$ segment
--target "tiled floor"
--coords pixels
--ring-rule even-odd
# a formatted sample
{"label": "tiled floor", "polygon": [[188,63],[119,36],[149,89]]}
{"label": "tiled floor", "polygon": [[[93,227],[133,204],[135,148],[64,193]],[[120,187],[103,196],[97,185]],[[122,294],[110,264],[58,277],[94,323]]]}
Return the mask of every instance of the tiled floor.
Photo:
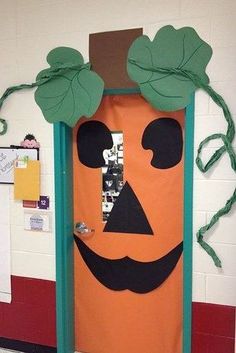
{"label": "tiled floor", "polygon": [[0,353],[23,353],[18,351],[13,351],[1,348],[0,349]]}

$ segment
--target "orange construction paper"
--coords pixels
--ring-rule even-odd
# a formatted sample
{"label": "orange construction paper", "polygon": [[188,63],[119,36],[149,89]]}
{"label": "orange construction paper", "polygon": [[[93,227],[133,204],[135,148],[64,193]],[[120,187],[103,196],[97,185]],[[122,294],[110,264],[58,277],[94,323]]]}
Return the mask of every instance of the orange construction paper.
{"label": "orange construction paper", "polygon": [[[161,112],[154,109],[139,95],[105,96],[98,110],[92,119],[103,122],[112,131],[122,131],[124,138],[124,180],[129,182],[138,198],[153,230],[154,235],[150,236],[138,234],[104,233],[101,210],[102,174],[101,168],[89,168],[79,162],[77,151],[76,134],[79,126],[88,120],[82,118],[74,130],[73,146],[74,186],[74,221],[84,221],[88,227],[95,230],[91,235],[81,237],[88,247],[101,256],[111,259],[117,259],[127,256],[139,261],[148,262],[161,258],[183,240],[183,178],[184,164],[183,159],[174,167],[167,169],[154,169],[150,163],[152,156],[152,151],[143,149],[141,142],[143,133],[147,125],[152,121],[161,117],[171,117],[177,120],[184,131],[184,111],[172,112]],[[182,353],[182,304],[183,270],[181,257],[173,271],[165,281],[156,289],[144,294],[134,293],[128,290],[120,291],[113,291],[102,285],[93,275],[84,262],[75,245],[74,257],[75,279],[75,347],[77,351],[89,353]]]}

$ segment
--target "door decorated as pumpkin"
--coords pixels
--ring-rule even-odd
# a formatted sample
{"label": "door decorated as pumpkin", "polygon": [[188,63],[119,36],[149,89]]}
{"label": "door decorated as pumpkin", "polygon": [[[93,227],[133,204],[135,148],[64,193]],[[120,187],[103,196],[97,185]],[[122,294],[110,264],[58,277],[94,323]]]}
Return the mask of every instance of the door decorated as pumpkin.
{"label": "door decorated as pumpkin", "polygon": [[[183,172],[184,168],[183,151],[185,111],[170,112],[161,112],[151,107],[149,103],[137,93],[129,95],[109,95],[104,97],[98,110],[90,120],[81,119],[74,129],[73,138],[74,196],[74,221],[84,223],[89,231],[75,235],[75,324],[76,350],[80,352],[97,353],[162,353],[182,353],[182,285],[183,199]],[[115,146],[117,159],[106,161],[106,151],[114,151]],[[104,212],[109,200],[112,204],[108,212]],[[115,142],[115,134],[120,137],[119,143]],[[122,152],[116,150],[119,145]]]}
{"label": "door decorated as pumpkin", "polygon": [[[71,205],[71,148],[70,130],[63,124],[55,124],[55,163],[57,247],[57,268],[58,350],[71,351],[73,331],[65,327],[66,318],[71,318],[71,304],[68,290],[71,286],[70,249],[71,241],[74,240],[75,296],[75,327],[76,349],[85,353],[177,353],[190,351],[190,337],[191,285],[187,289],[186,282],[191,283],[191,250],[184,258],[184,282],[182,261],[183,235],[186,255],[186,243],[191,249],[192,183],[193,106],[187,108],[194,90],[202,88],[223,111],[228,126],[226,134],[216,133],[209,136],[200,143],[196,158],[196,165],[204,173],[227,151],[234,171],[236,158],[232,145],[235,133],[234,123],[226,102],[209,84],[209,79],[205,71],[212,54],[210,46],[200,38],[193,28],[185,27],[177,30],[171,26],[165,26],[158,31],[152,42],[146,35],[142,35],[142,29],[110,32],[90,35],[90,62],[85,64],[81,53],[74,49],[61,46],[50,51],[47,57],[49,67],[39,73],[34,83],[9,87],[1,98],[1,105],[10,94],[21,89],[37,87],[35,98],[46,120],[52,123],[62,122],[73,128],[74,198],[74,212],[75,234],[72,238]],[[197,241],[211,257],[217,267],[221,267],[221,261],[214,250],[204,239],[204,235],[222,216],[230,211],[236,200],[235,191],[228,201],[197,233]],[[219,139],[224,144],[216,150],[205,165],[201,158],[202,149],[209,141]],[[0,134],[6,134],[7,122],[0,118],[3,128]],[[139,94],[118,95],[130,88]],[[182,345],[183,315],[184,319],[184,336]],[[185,145],[185,160],[183,160],[183,145]],[[182,309],[184,296],[184,315]],[[111,95],[106,95],[109,88]]]}

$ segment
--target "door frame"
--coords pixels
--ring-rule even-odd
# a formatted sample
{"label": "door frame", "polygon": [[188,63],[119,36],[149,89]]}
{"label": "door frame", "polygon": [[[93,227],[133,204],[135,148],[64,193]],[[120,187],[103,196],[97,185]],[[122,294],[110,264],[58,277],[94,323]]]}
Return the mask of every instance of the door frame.
{"label": "door frame", "polygon": [[[55,227],[56,249],[56,313],[57,335],[57,353],[74,353],[74,292],[73,245],[73,174],[72,151],[72,129],[63,123],[59,122],[54,124],[54,171],[55,193]],[[186,107],[185,122],[184,167],[184,229],[183,274],[183,353],[191,353],[191,332],[192,310],[192,217],[193,213],[192,209],[193,197],[193,167],[194,159],[193,155],[194,139],[194,95],[190,104]],[[104,95],[113,94],[120,94],[141,93],[138,89],[115,89],[104,91]]]}

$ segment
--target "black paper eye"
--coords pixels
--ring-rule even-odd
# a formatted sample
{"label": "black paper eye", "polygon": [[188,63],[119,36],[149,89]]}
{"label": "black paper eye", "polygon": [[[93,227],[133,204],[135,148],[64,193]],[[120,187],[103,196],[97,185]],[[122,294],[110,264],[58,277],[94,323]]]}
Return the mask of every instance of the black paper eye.
{"label": "black paper eye", "polygon": [[179,163],[182,157],[183,143],[182,130],[180,125],[175,119],[169,118],[161,118],[153,121],[147,126],[143,134],[142,141],[142,145],[144,149],[151,149],[153,152],[153,157],[151,161],[151,165],[156,168],[163,169],[171,168],[172,167]]}
{"label": "black paper eye", "polygon": [[97,168],[101,167],[105,165],[105,161],[103,157],[103,153],[104,149],[111,149],[113,145],[113,142],[110,130],[108,129],[106,125],[98,121],[89,121],[82,124],[79,128],[77,134],[77,145],[78,157],[81,163],[88,167],[93,168]]}

